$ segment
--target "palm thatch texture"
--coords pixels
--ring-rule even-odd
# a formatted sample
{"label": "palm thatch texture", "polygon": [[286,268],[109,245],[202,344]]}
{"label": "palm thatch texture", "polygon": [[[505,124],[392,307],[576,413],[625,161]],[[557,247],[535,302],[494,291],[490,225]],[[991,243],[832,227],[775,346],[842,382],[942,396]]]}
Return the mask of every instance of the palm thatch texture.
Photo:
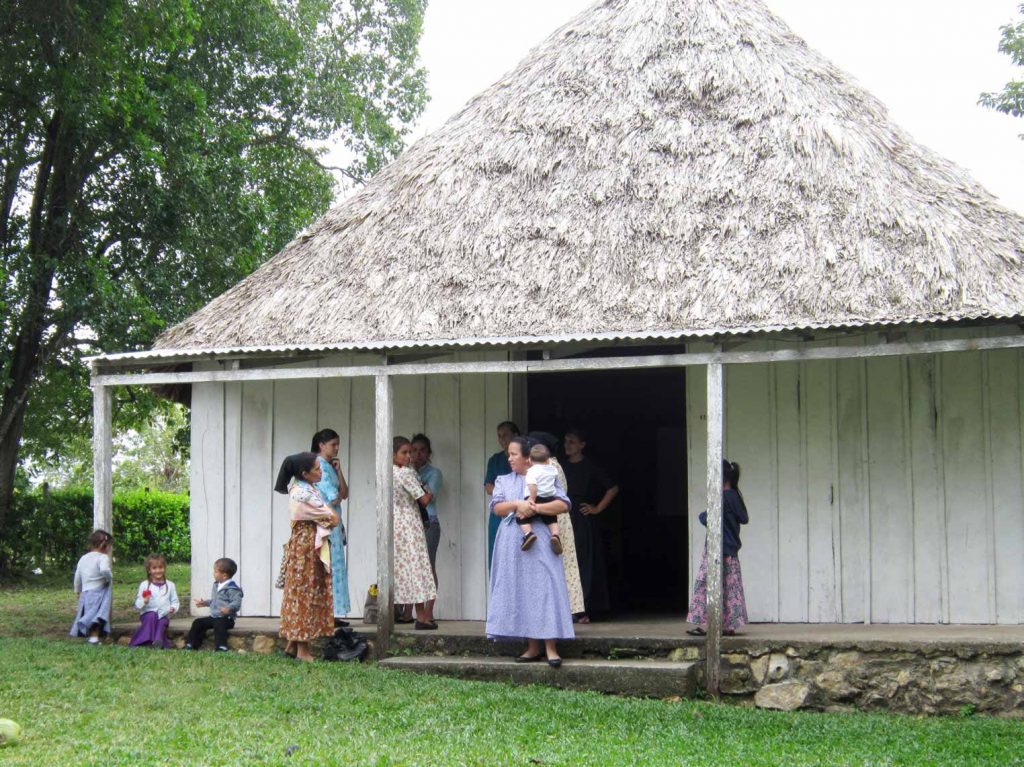
{"label": "palm thatch texture", "polygon": [[609,0],[598,3],[549,37],[516,68],[430,135],[420,140],[362,190],[336,207],[258,271],[158,340],[158,348],[376,342],[672,330],[686,334],[1019,316],[1024,314],[1024,219],[1002,207],[961,169],[917,144],[889,120],[882,104],[798,38],[758,0]]}

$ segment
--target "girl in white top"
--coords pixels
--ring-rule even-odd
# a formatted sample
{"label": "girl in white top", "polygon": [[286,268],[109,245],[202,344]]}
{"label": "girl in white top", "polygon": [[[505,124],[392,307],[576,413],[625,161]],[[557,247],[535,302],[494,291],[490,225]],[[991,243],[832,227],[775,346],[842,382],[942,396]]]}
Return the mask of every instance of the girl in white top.
{"label": "girl in white top", "polygon": [[[530,501],[531,508],[536,510],[537,505],[551,502],[556,496],[556,482],[558,478],[558,469],[549,462],[551,456],[548,448],[542,444],[534,444],[530,450],[529,456],[531,464],[525,475],[525,484],[524,499]],[[536,515],[548,528],[551,534],[551,549],[556,554],[561,555],[563,549],[560,538],[557,515]],[[520,527],[523,533],[521,550],[526,551],[536,542],[537,537],[532,531],[531,516],[520,520]]]}
{"label": "girl in white top", "polygon": [[170,618],[180,610],[180,604],[174,583],[166,579],[166,558],[159,554],[151,554],[144,560],[148,578],[140,583],[134,607],[140,611],[140,626],[133,636],[129,646],[151,646],[168,650],[171,646],[167,640],[166,634]]}
{"label": "girl in white top", "polygon": [[112,601],[112,579],[111,558],[113,542],[112,534],[103,530],[95,530],[88,538],[89,552],[82,556],[77,565],[74,580],[74,588],[79,597],[78,611],[70,632],[72,637],[88,637],[89,644],[98,644],[101,636],[109,633],[111,605]]}

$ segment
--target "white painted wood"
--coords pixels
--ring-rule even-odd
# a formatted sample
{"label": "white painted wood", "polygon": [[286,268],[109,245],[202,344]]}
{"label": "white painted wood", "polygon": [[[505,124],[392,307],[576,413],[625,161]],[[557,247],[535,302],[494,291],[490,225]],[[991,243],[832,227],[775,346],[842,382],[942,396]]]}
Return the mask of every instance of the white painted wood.
{"label": "white painted wood", "polygon": [[984,415],[981,393],[982,378],[980,353],[959,353],[944,355],[941,360],[941,410],[943,421],[947,539],[947,554],[950,568],[949,595],[950,621],[954,623],[985,623],[995,618],[989,614],[987,595],[991,587],[988,552]]}
{"label": "white painted wood", "polygon": [[91,380],[104,385],[151,385],[172,383],[217,382],[248,380],[288,380],[312,378],[373,376],[385,372],[392,377],[442,374],[531,373],[547,373],[592,370],[701,366],[709,364],[743,364],[830,359],[892,357],[914,354],[942,353],[969,350],[1024,348],[1024,333],[997,337],[893,343],[874,343],[857,346],[800,346],[769,351],[735,351],[704,354],[677,354],[598,358],[579,358],[529,361],[519,360],[472,362],[442,362],[410,363],[387,366],[363,365],[344,367],[318,367],[307,365],[251,368],[208,372],[144,373],[97,375]]}
{"label": "white painted wood", "polygon": [[382,373],[375,378],[375,435],[377,550],[379,598],[376,653],[379,659],[388,655],[394,617],[394,552],[392,442],[393,421],[392,380]]}
{"label": "white painted wood", "polygon": [[983,382],[980,355],[942,355],[939,359],[938,393],[943,453],[944,509],[947,532],[944,549],[948,575],[945,587],[945,610],[949,622],[985,622],[989,614],[986,604],[986,582],[991,574],[986,561],[970,559],[988,553],[988,537],[985,520],[987,503],[985,496],[987,489],[984,427],[985,415],[981,392],[971,388]]}
{"label": "white painted wood", "polygon": [[902,411],[904,396],[902,380],[903,368],[900,359],[869,359],[866,364],[868,435],[868,466],[870,478],[871,608],[871,622],[904,623],[912,620],[912,606],[907,597],[906,585],[913,582],[913,539],[910,489],[907,485],[904,421]]}
{"label": "white painted wood", "polygon": [[483,462],[497,447],[493,434],[494,426],[486,418],[485,377],[467,375],[459,377],[459,451],[456,457],[459,467],[459,484],[456,490],[454,482],[445,477],[452,493],[458,492],[456,506],[460,521],[460,583],[463,618],[471,620],[483,620],[486,616],[486,604],[488,592],[486,553],[487,543],[487,504],[483,484],[485,466]]}
{"label": "white painted wood", "polygon": [[361,616],[369,586],[377,582],[377,554],[375,426],[374,380],[353,378],[351,398],[350,470],[349,477],[350,496],[348,504],[348,558],[350,595],[354,616]]}
{"label": "white painted wood", "polygon": [[724,427],[724,394],[723,367],[719,364],[712,364],[707,367],[707,458],[706,493],[708,500],[707,523],[707,590],[707,632],[705,648],[706,654],[706,689],[711,696],[718,697],[720,690],[720,649],[722,626],[723,606],[722,517],[722,470]]}
{"label": "white painted wood", "polygon": [[110,387],[94,383],[92,387],[93,393],[93,462],[94,480],[93,484],[94,494],[93,527],[111,532],[113,528],[112,499],[112,391]]}
{"label": "white painted wood", "polygon": [[[191,432],[190,471],[191,477],[190,500],[190,524],[192,547],[191,593],[197,597],[206,599],[213,579],[212,563],[222,555],[224,540],[224,398],[224,384],[208,383],[193,385],[191,398],[193,414]],[[198,614],[194,605],[189,605],[192,612]]]}
{"label": "white painted wood", "polygon": [[807,507],[808,570],[807,621],[831,623],[839,621],[836,575],[836,558],[833,543],[833,508],[835,483],[832,446],[833,426],[832,422],[835,393],[833,387],[834,360],[801,363],[801,421],[803,433],[803,462],[805,469],[805,496]]}
{"label": "white painted wood", "polygon": [[223,531],[223,552],[221,556],[233,558],[241,569],[241,528],[242,524],[241,487],[242,389],[243,385],[240,381],[224,384],[224,508]]}
{"label": "white painted wood", "polygon": [[864,413],[863,360],[847,359],[836,361],[836,415],[839,440],[837,447],[838,461],[838,486],[836,495],[839,505],[840,530],[843,542],[841,557],[841,597],[843,608],[842,621],[847,622],[861,622],[870,619],[866,611],[865,564],[870,559],[865,511],[868,494],[868,477],[866,461],[866,418]]}
{"label": "white painted wood", "polygon": [[945,545],[945,518],[943,507],[940,440],[938,433],[936,393],[936,361],[934,356],[922,355],[906,359],[907,379],[910,395],[908,399],[910,471],[913,492],[914,570],[914,622],[939,623],[943,620],[942,601],[945,561],[943,553]]}
{"label": "white painted wood", "polygon": [[461,487],[460,436],[460,377],[447,375],[426,378],[424,388],[424,421],[425,433],[431,439],[434,465],[442,471],[442,485],[436,502],[441,529],[441,537],[436,558],[436,569],[438,580],[438,596],[435,606],[435,616],[441,619],[456,619],[464,615],[462,596],[462,561],[464,544],[460,498],[458,494]]}
{"label": "white painted wood", "polygon": [[778,588],[779,620],[783,622],[807,622],[808,575],[807,480],[803,453],[800,363],[785,363],[773,366],[776,393],[774,402],[777,451],[778,497]]}
{"label": "white painted wood", "polygon": [[[315,379],[275,381],[273,395],[273,440],[272,463],[274,476],[286,456],[309,450],[312,436],[316,430],[317,404],[317,383]],[[283,553],[283,547],[290,537],[291,531],[288,495],[273,493],[271,528],[272,559],[271,564],[271,580],[276,579]],[[279,615],[283,592],[276,588],[271,591],[271,606],[273,615]]]}
{"label": "white painted wood", "polygon": [[[705,528],[699,524],[699,514],[707,508],[706,483],[699,480],[707,475],[707,391],[706,376],[687,376],[686,408],[688,476],[690,480],[687,487],[688,505],[688,550],[689,555],[688,590],[692,593],[692,585],[698,573],[706,536]],[[710,344],[693,344],[688,349],[699,353],[712,348]],[[745,492],[750,488],[744,487]]]}
{"label": "white painted wood", "polygon": [[413,377],[400,377],[392,380],[393,398],[393,436],[399,435],[411,439],[414,434],[425,431],[425,379],[422,375]]}
{"label": "white painted wood", "polygon": [[992,475],[991,490],[993,498],[995,533],[995,575],[996,623],[1024,623],[1024,486],[1024,474],[1022,470],[1024,425],[1021,420],[1024,416],[1024,394],[1021,390],[1024,354],[1017,351],[996,351],[987,353],[989,369],[990,424],[989,435]]}
{"label": "white painted wood", "polygon": [[[515,385],[522,388],[521,377],[498,374],[483,375],[485,419],[484,428],[486,436],[484,454],[479,458],[478,481],[482,489],[488,457],[499,449],[496,429],[498,424],[507,420],[513,420],[521,430],[527,429],[528,425],[521,416],[514,415],[513,406],[513,380],[521,381]],[[489,496],[484,495],[484,501],[479,511],[485,521],[481,531],[481,545],[483,550],[484,580],[488,584],[487,561],[487,522],[489,518]],[[485,362],[500,362],[509,355],[498,352],[481,355]],[[489,589],[485,589],[485,595],[489,597]],[[483,610],[486,612],[486,602]]]}
{"label": "white painted wood", "polygon": [[[725,457],[741,465],[741,487],[750,517],[749,524],[741,528],[742,549],[739,556],[748,604],[748,615],[751,621],[774,621],[778,619],[778,574],[779,560],[777,499],[775,490],[777,482],[771,382],[773,368],[767,364],[730,367],[725,382]],[[704,530],[694,518],[696,535],[690,549],[695,547],[698,564],[704,540]],[[690,434],[700,426],[688,421]],[[699,377],[693,377],[701,389],[705,388]],[[690,485],[702,483],[691,480]],[[703,473],[689,476],[701,477]]]}
{"label": "white painted wood", "polygon": [[[273,403],[274,383],[269,380],[243,383],[240,446],[240,482],[239,495],[241,508],[239,578],[245,593],[241,615],[267,616],[272,614],[272,590],[278,572],[273,565],[280,562],[280,555],[274,557],[271,532],[273,517],[273,487],[278,467],[273,464]],[[197,406],[193,403],[194,418]]]}

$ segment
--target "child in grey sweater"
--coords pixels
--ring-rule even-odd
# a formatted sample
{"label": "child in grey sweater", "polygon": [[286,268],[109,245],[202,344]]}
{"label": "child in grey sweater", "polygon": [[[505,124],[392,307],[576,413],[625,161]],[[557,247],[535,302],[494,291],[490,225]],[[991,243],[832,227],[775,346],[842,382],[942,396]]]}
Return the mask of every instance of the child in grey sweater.
{"label": "child in grey sweater", "polygon": [[227,633],[233,626],[244,595],[242,589],[231,579],[237,571],[237,565],[232,559],[220,558],[214,564],[214,582],[210,600],[197,599],[194,604],[198,607],[210,607],[210,616],[196,619],[192,624],[184,649],[200,649],[207,631],[213,628],[216,651],[227,651]]}

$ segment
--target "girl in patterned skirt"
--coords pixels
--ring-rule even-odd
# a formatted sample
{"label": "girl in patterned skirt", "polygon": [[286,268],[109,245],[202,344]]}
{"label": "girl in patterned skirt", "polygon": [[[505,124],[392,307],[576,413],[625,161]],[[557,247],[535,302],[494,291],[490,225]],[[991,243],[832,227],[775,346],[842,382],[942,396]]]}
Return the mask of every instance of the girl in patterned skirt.
{"label": "girl in patterned skirt", "polygon": [[[733,635],[747,623],[747,613],[738,552],[741,546],[740,525],[747,524],[749,520],[744,501],[739,489],[740,467],[736,462],[723,461],[723,598],[724,602],[723,619],[723,635]],[[706,635],[707,569],[707,541],[704,550],[686,620],[696,627],[688,630],[687,634],[701,636]],[[699,522],[706,527],[707,511],[700,513]]]}

